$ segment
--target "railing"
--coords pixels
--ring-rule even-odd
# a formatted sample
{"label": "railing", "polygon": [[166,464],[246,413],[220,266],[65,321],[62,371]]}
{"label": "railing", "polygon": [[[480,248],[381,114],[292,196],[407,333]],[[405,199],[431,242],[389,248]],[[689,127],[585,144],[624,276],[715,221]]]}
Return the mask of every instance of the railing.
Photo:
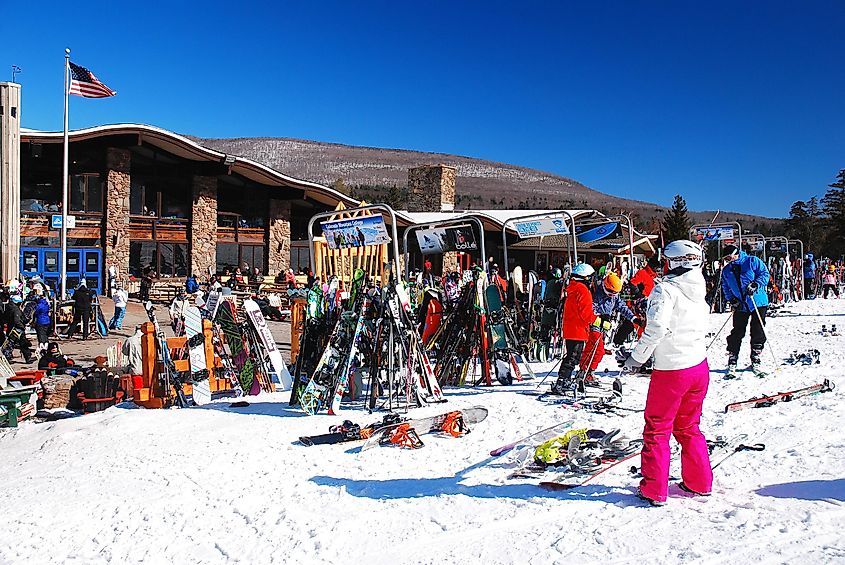
{"label": "railing", "polygon": [[163,218],[143,216],[130,216],[129,231],[130,238],[135,239],[150,239],[162,241],[188,241],[188,228],[190,220],[182,218]]}
{"label": "railing", "polygon": [[[58,235],[59,230],[50,228],[51,216],[58,212],[45,212],[23,211],[21,215],[20,225],[22,237],[46,237]],[[69,214],[76,218],[76,227],[68,230],[69,236],[77,238],[100,238],[103,221],[103,215],[98,213],[89,213],[73,212]]]}

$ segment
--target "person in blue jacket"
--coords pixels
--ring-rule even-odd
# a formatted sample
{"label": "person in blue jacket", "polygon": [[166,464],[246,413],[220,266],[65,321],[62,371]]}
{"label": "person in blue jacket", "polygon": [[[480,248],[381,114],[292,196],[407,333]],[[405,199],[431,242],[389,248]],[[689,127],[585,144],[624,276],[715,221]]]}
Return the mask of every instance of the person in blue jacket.
{"label": "person in blue jacket", "polygon": [[764,326],[769,302],[766,289],[770,278],[770,274],[764,262],[759,258],[741,251],[734,245],[725,246],[723,258],[726,262],[721,275],[721,284],[725,300],[733,306],[733,328],[727,339],[728,363],[728,374],[736,369],[740,348],[750,318],[751,332],[751,358],[752,366],[759,366],[761,356],[766,340]]}
{"label": "person in blue jacket", "polygon": [[805,298],[814,298],[814,291],[816,272],[816,265],[814,259],[814,255],[808,252],[805,256],[805,260],[803,265],[804,293]]}
{"label": "person in blue jacket", "polygon": [[43,291],[40,287],[35,290],[36,297],[37,295],[33,323],[37,336],[39,347],[39,352],[46,351],[48,344],[48,340],[51,328],[50,304],[43,295]]}

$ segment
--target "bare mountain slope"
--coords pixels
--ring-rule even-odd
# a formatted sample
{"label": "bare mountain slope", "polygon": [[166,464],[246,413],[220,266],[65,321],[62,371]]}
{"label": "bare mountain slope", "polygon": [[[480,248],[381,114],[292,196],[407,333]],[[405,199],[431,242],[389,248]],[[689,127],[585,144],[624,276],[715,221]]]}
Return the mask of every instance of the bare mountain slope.
{"label": "bare mountain slope", "polygon": [[[406,189],[408,168],[425,164],[446,164],[457,168],[457,209],[504,208],[593,208],[608,213],[633,213],[642,224],[662,215],[666,208],[652,203],[622,198],[596,191],[572,179],[533,169],[467,157],[438,153],[353,146],[284,138],[253,138],[209,139],[193,138],[198,142],[219,151],[249,158],[295,177],[330,185],[341,179],[347,187],[366,185],[379,187],[396,186]],[[770,224],[776,221],[769,218],[731,213],[721,213],[719,221],[738,220],[749,228],[755,224]],[[691,213],[696,221],[710,221],[714,212]]]}

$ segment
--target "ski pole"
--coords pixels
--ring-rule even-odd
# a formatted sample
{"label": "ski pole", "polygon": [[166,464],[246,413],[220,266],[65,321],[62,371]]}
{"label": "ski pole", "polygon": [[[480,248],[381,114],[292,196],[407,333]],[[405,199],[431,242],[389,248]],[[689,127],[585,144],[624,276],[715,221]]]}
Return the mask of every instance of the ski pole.
{"label": "ski pole", "polygon": [[723,324],[718,331],[717,331],[709,345],[706,347],[706,351],[709,351],[710,348],[715,342],[728,323],[732,318],[732,316],[728,316]]}
{"label": "ski pole", "polygon": [[711,470],[714,470],[718,467],[733,455],[741,451],[761,451],[765,450],[765,444],[760,443],[749,445],[741,444],[735,447],[734,450],[713,466]]}
{"label": "ski pole", "polygon": [[759,322],[760,322],[761,330],[766,340],[766,344],[775,364],[775,369],[778,370],[778,362],[768,338],[765,329],[763,320],[756,303],[752,295],[748,295],[752,303]]}
{"label": "ski pole", "polygon": [[560,366],[565,356],[561,356],[561,357],[555,364],[546,374],[541,381],[537,384],[535,388],[539,389],[543,384],[548,377],[554,373],[556,369]]}

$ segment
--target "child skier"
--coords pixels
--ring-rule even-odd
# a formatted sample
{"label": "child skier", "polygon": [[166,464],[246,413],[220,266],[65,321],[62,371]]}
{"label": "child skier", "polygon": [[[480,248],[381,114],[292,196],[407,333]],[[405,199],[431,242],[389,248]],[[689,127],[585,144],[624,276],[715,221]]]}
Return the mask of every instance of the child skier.
{"label": "child skier", "polygon": [[642,325],[642,323],[625,303],[619,295],[622,289],[622,282],[618,275],[612,272],[606,276],[593,295],[593,309],[599,318],[590,327],[588,340],[581,357],[579,376],[583,376],[584,384],[591,386],[598,386],[598,380],[593,374],[604,354],[604,324],[608,324],[613,315],[618,312],[627,320],[636,325]]}
{"label": "child skier", "polygon": [[670,461],[670,434],[681,444],[682,489],[698,495],[709,495],[712,487],[712,473],[706,441],[699,428],[702,406],[709,385],[709,369],[706,357],[706,337],[709,309],[705,300],[706,286],[701,269],[703,258],[701,248],[693,241],[679,240],[667,245],[663,252],[668,270],[665,277],[656,286],[648,301],[648,323],[640,340],[625,363],[626,370],[634,371],[654,355],[654,367],[646,400],[641,465],[642,478],[639,488],[639,496],[658,506],[664,504],[667,498]]}
{"label": "child skier", "polygon": [[585,344],[588,338],[588,326],[596,320],[597,316],[593,309],[592,295],[588,286],[590,278],[594,275],[594,270],[591,266],[582,263],[575,266],[572,270],[570,282],[566,290],[566,298],[563,309],[562,336],[565,341],[565,355],[559,368],[557,381],[552,385],[551,393],[562,395],[574,389],[576,384],[571,376],[583,353]]}
{"label": "child skier", "polygon": [[822,276],[823,292],[823,298],[827,300],[829,292],[831,290],[838,299],[839,297],[838,283],[836,275],[836,268],[833,264],[829,265],[826,273]]}

